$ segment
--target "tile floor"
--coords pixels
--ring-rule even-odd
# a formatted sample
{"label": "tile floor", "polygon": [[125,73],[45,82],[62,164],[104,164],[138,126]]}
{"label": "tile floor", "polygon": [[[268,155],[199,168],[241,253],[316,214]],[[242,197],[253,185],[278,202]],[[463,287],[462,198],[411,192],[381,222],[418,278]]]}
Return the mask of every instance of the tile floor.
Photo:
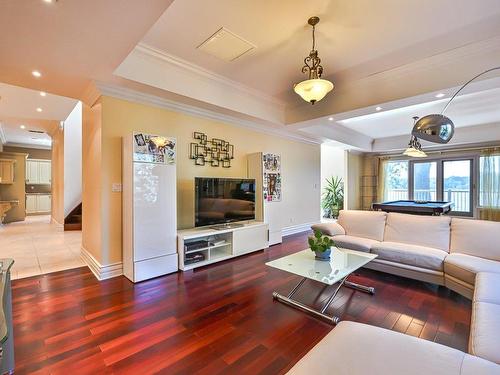
{"label": "tile floor", "polygon": [[0,258],[13,258],[15,262],[11,273],[12,279],[16,279],[74,268],[84,266],[84,262],[80,259],[81,231],[64,231],[55,224],[50,224],[50,216],[27,216],[26,221],[0,225]]}

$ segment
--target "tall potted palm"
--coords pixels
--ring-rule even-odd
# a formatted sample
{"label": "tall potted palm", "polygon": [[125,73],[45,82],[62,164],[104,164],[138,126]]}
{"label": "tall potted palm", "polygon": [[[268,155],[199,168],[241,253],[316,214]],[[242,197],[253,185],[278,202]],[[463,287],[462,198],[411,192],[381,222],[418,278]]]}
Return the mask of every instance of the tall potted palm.
{"label": "tall potted palm", "polygon": [[324,211],[324,218],[338,218],[339,212],[343,207],[344,201],[344,186],[342,178],[337,176],[333,176],[326,179],[326,185],[322,197],[322,207]]}

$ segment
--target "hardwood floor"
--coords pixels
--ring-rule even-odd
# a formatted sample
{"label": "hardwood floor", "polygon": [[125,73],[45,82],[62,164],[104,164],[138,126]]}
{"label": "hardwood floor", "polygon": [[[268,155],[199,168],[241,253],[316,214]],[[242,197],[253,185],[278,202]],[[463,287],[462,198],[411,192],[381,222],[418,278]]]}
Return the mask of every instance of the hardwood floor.
{"label": "hardwood floor", "polygon": [[[181,272],[134,285],[122,276],[99,283],[87,268],[82,268],[13,281],[13,303],[16,367],[16,374],[194,374],[273,374],[284,373],[334,327],[271,299],[273,290],[285,293],[301,278],[264,266],[266,261],[306,248],[307,233],[285,238],[284,243],[263,251],[186,273]],[[376,287],[375,296],[343,288],[328,312],[340,314],[344,320],[353,320],[387,328],[464,350],[467,346],[471,308],[470,301],[445,288],[368,270],[361,270],[352,280]],[[321,292],[321,286],[307,281],[297,297],[307,303],[320,304],[331,289]]]}

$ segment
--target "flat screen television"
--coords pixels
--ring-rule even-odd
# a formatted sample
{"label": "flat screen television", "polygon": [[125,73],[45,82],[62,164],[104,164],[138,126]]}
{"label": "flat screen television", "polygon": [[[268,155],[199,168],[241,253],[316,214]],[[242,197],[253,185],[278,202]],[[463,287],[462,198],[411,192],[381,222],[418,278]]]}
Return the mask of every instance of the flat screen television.
{"label": "flat screen television", "polygon": [[227,178],[217,178],[195,177],[195,227],[222,224],[240,221],[255,220],[255,179]]}

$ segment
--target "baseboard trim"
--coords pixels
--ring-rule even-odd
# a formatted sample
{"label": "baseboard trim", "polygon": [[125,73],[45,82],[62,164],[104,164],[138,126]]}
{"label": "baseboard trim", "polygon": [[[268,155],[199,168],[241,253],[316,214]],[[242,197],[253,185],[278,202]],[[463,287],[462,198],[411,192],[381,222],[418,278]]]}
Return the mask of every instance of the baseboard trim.
{"label": "baseboard trim", "polygon": [[56,225],[57,227],[58,228],[62,228],[63,230],[64,226],[64,225],[60,223],[52,216],[51,217],[51,223]]}
{"label": "baseboard trim", "polygon": [[93,255],[89,252],[82,246],[81,249],[81,257],[98,280],[104,280],[123,275],[123,263],[119,262],[108,265],[102,265],[95,259]]}
{"label": "baseboard trim", "polygon": [[311,222],[282,228],[282,235],[283,237],[299,233],[305,232],[310,230],[312,225],[319,223],[321,221],[314,221],[316,222]]}

